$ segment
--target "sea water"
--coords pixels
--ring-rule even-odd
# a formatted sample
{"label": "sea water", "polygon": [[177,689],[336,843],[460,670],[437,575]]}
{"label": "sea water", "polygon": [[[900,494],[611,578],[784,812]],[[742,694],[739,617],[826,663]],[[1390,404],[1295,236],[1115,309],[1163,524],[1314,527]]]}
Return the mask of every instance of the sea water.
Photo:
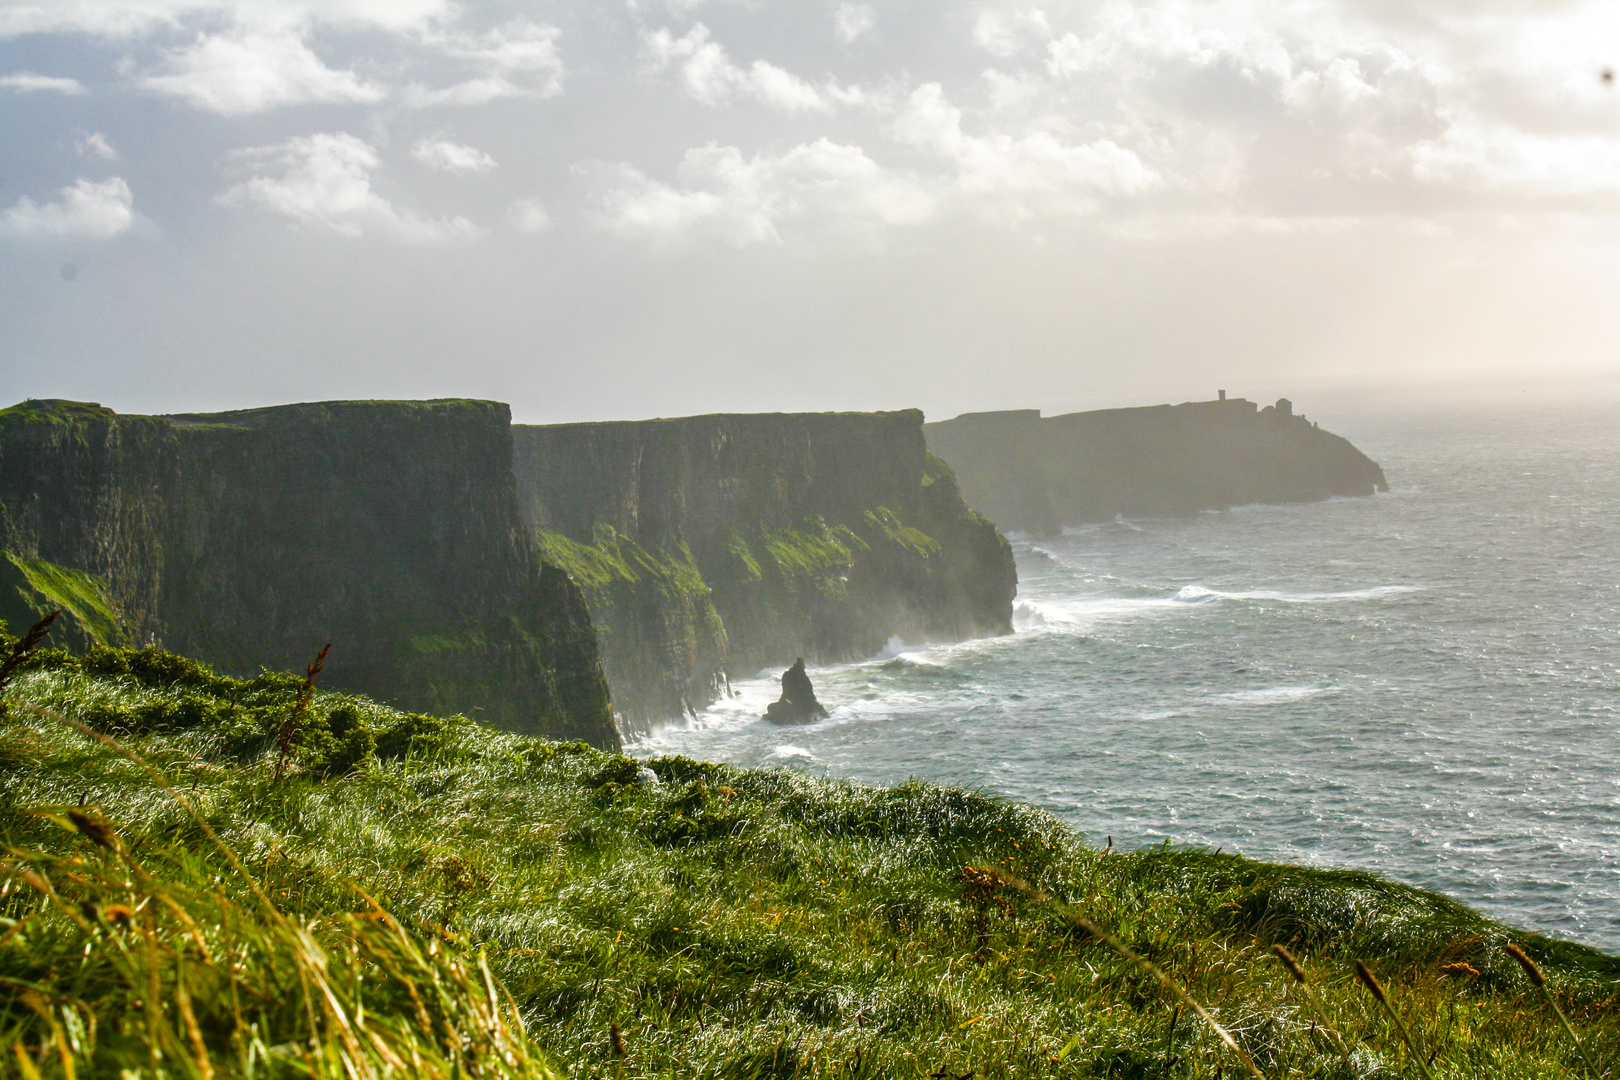
{"label": "sea water", "polygon": [[1620,443],[1613,411],[1597,409],[1355,421],[1334,425],[1386,468],[1389,494],[1303,505],[1246,507],[1184,519],[1114,521],[1043,539],[1013,538],[1020,579],[1013,635],[952,645],[897,642],[868,661],[810,669],[830,720],[805,727],[776,727],[758,719],[779,689],[778,670],[736,683],[737,694],[688,723],[661,728],[632,747],[637,754],[677,753],[751,766],[780,766],[885,785],[913,777],[981,789],[1049,809],[1100,843],[1201,845],[1265,859],[1368,869],[1454,896],[1514,925],[1620,951]]}

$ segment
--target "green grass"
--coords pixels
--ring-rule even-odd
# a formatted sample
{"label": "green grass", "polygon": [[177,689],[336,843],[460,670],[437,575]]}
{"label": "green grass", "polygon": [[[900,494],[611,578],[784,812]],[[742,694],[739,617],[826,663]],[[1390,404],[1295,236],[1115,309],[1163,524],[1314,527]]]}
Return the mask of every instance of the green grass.
{"label": "green grass", "polygon": [[556,532],[540,531],[536,538],[542,557],[563,569],[589,595],[603,603],[610,603],[614,589],[646,583],[666,598],[707,598],[710,592],[684,542],[676,555],[663,556],[648,550],[610,525],[598,524],[594,531],[592,544],[582,544]]}
{"label": "green grass", "polygon": [[[71,624],[73,636],[86,644],[121,645],[134,636],[118,611],[106,582],[92,574],[6,551],[0,551],[0,624],[0,633],[4,633],[9,622],[23,630],[51,610],[62,611],[64,624]],[[60,639],[66,625],[55,630]]]}
{"label": "green grass", "polygon": [[[642,761],[494,732],[462,719],[405,715],[351,695],[317,694],[295,770],[275,782],[275,731],[300,681],[282,673],[240,682],[162,653],[96,650],[81,660],[49,653],[13,681],[1,733],[0,1066],[60,1077],[71,1060],[81,1076],[197,1076],[204,1053],[221,1076],[388,1074],[387,1054],[420,1061],[396,1075],[671,1077],[1235,1077],[1245,1068],[1172,990],[1085,925],[1110,935],[1198,1000],[1266,1077],[1421,1076],[1421,1067],[1352,970],[1357,958],[1371,966],[1437,1077],[1580,1077],[1594,1074],[1503,944],[1517,940],[1537,962],[1596,1068],[1617,1075],[1620,960],[1579,946],[1514,932],[1450,900],[1365,873],[1272,865],[1201,850],[1100,851],[1052,816],[983,795],[919,782],[883,789],[673,758]],[[173,785],[167,791],[143,767],[55,716],[115,737]],[[1276,941],[1293,948],[1312,983],[1299,987],[1268,951]],[[189,1022],[176,989],[188,985]]]}
{"label": "green grass", "polygon": [[88,423],[109,421],[117,415],[112,410],[98,404],[55,399],[31,399],[0,409],[0,433],[27,425],[55,425],[70,428],[81,426]]}

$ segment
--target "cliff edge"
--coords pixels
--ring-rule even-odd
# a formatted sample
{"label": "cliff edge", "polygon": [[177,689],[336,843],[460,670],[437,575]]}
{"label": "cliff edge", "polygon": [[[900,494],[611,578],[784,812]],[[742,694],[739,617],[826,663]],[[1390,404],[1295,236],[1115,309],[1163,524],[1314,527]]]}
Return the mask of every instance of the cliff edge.
{"label": "cliff edge", "polygon": [[1181,516],[1246,504],[1319,501],[1334,496],[1364,496],[1388,489],[1381,468],[1343,438],[1325,431],[1295,413],[1286,399],[1260,409],[1253,401],[1223,398],[1219,400],[1077,413],[1043,419],[1037,410],[973,413],[924,426],[930,449],[954,467],[967,502],[1006,530],[1050,535],[1065,526],[1130,517]]}
{"label": "cliff edge", "polygon": [[490,401],[330,402],[221,413],[158,417],[122,416],[94,404],[33,400],[0,412],[0,549],[7,553],[7,608],[61,606],[59,579],[100,594],[116,632],[100,628],[97,618],[74,619],[75,645],[110,637],[163,644],[241,674],[263,665],[299,670],[325,642],[335,643],[321,685],[364,693],[413,711],[465,712],[510,730],[619,746],[587,608],[576,586],[559,568],[538,558],[516,507],[508,406]]}
{"label": "cliff edge", "polygon": [[630,732],[702,707],[723,694],[732,673],[747,674],[803,656],[815,663],[854,659],[878,653],[893,635],[908,641],[950,641],[1009,632],[1016,573],[1009,546],[996,528],[965,505],[949,467],[926,451],[921,412],[718,415],[630,422],[515,427],[514,462],[521,510],[545,556],[568,569],[586,590],[616,707]]}

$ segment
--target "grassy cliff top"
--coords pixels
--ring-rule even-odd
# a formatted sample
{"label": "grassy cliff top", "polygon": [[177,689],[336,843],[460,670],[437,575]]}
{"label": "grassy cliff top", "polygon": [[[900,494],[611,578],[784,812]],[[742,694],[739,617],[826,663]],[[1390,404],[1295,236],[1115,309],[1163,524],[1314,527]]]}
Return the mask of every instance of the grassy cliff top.
{"label": "grassy cliff top", "polygon": [[769,412],[704,414],[682,417],[661,417],[638,420],[620,420],[594,421],[548,424],[521,424],[516,426],[531,429],[603,429],[616,426],[662,425],[695,425],[719,422],[778,422],[785,419],[798,420],[811,420],[873,418],[893,421],[922,423],[923,413],[918,408],[886,411]]}
{"label": "grassy cliff top", "polygon": [[477,399],[438,399],[404,400],[377,399],[373,400],[342,400],[296,403],[222,412],[169,414],[162,418],[184,425],[213,425],[251,427],[339,418],[351,419],[379,413],[404,417],[495,412],[507,415],[508,406],[501,402]]}
{"label": "grassy cliff top", "polygon": [[113,410],[97,403],[80,402],[63,399],[29,399],[0,410],[0,418],[15,419],[36,418],[40,419],[53,418],[71,419],[77,417],[103,419],[116,415]]}
{"label": "grassy cliff top", "polygon": [[[1507,928],[1447,899],[1366,873],[1274,865],[1201,850],[1103,851],[1051,816],[977,793],[914,782],[886,789],[668,757],[643,761],[492,732],[465,719],[405,715],[358,697],[317,692],[297,715],[301,678],[272,672],[243,682],[158,651],[95,649],[82,658],[42,653],[12,677],[0,740],[0,1052],[47,1075],[198,1076],[205,1056],[217,1076],[343,1075],[345,1060],[422,1076],[802,1077],[1242,1076],[1249,1069],[1178,996],[1186,991],[1224,1028],[1261,1075],[1475,1077],[1601,1075],[1619,1051],[1620,958]],[[1516,940],[1539,962],[1583,1045],[1573,1043],[1503,945]],[[1412,1034],[1412,1051],[1352,972],[1365,961]],[[1295,950],[1310,985],[1298,987],[1268,951],[1277,942]]]}
{"label": "grassy cliff top", "polygon": [[119,414],[104,405],[60,399],[30,399],[0,410],[0,424],[19,422],[60,422],[108,421],[120,416],[132,419],[160,419],[183,423],[252,424],[276,417],[317,416],[377,409],[400,413],[427,412],[449,412],[468,409],[481,411],[506,408],[504,403],[480,399],[364,400],[340,400],[289,404],[207,413],[186,413],[149,416],[138,414]]}
{"label": "grassy cliff top", "polygon": [[0,410],[0,433],[32,425],[53,425],[71,428],[92,423],[107,423],[117,416],[111,409],[98,404],[56,399],[30,399]]}

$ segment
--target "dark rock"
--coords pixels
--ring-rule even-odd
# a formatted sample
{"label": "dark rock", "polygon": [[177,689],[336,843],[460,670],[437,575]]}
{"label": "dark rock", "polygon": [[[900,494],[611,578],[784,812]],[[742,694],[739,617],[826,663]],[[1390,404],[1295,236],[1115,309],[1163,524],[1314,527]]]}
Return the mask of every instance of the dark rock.
{"label": "dark rock", "polygon": [[768,706],[764,719],[781,724],[806,724],[826,719],[829,714],[816,698],[811,682],[806,672],[803,658],[798,658],[792,666],[782,674],[782,697]]}

